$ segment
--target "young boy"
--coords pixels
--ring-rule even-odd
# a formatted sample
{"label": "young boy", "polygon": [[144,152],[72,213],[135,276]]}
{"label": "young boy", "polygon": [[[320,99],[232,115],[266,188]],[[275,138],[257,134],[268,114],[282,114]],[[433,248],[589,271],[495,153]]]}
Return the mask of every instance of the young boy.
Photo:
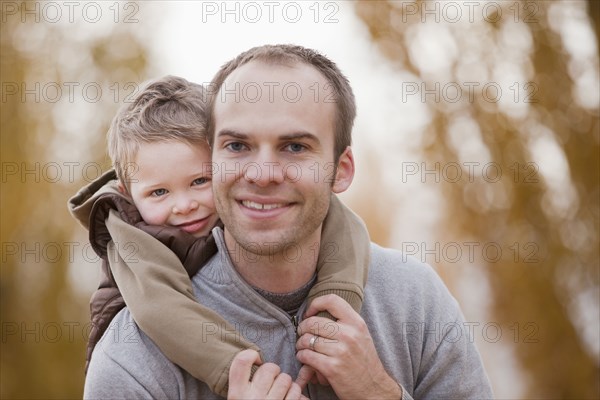
{"label": "young boy", "polygon": [[[103,279],[91,301],[92,327],[86,360],[89,364],[94,346],[106,330],[113,317],[126,304],[137,324],[158,346],[167,357],[222,396],[227,396],[229,365],[239,351],[250,348],[260,351],[220,316],[195,301],[190,279],[216,252],[216,245],[209,231],[220,222],[214,206],[211,185],[212,174],[210,152],[205,136],[205,106],[203,88],[180,78],[168,76],[151,83],[138,95],[134,102],[123,107],[114,119],[108,135],[109,153],[115,168],[84,188],[69,201],[70,212],[89,230],[92,247],[103,259]],[[359,311],[362,304],[364,285],[366,281],[370,239],[361,220],[332,196],[331,206],[323,226],[321,248],[317,262],[316,281],[308,294],[309,301],[318,296],[331,293],[338,294]],[[298,312],[299,304],[280,306],[294,319]],[[266,297],[273,295],[256,290]]]}

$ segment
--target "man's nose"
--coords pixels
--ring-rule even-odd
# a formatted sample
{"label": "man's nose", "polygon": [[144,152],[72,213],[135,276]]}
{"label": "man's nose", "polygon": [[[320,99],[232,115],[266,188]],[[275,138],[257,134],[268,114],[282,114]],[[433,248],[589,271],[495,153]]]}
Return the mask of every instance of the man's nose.
{"label": "man's nose", "polygon": [[242,172],[246,180],[259,186],[266,186],[272,184],[281,184],[284,180],[284,166],[279,158],[270,152],[265,152],[260,153],[253,161],[245,165]]}
{"label": "man's nose", "polygon": [[177,198],[172,210],[173,214],[187,214],[192,211],[196,210],[199,206],[198,202],[189,196],[182,195]]}

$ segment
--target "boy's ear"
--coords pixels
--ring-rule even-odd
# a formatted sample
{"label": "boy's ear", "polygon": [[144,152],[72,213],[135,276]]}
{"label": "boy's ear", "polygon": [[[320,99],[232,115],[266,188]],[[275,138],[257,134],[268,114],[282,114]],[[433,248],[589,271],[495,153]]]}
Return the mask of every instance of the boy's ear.
{"label": "boy's ear", "polygon": [[119,180],[117,183],[117,185],[118,189],[121,194],[128,195],[128,193],[127,189],[121,181]]}
{"label": "boy's ear", "polygon": [[332,191],[337,194],[343,192],[348,189],[353,180],[354,175],[355,171],[354,161],[352,152],[351,147],[348,146],[339,158],[338,162],[334,181],[332,187]]}

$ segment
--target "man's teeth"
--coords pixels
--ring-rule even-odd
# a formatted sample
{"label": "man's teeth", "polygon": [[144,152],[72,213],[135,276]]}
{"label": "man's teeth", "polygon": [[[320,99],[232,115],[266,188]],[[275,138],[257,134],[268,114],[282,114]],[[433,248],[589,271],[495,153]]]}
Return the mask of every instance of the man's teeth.
{"label": "man's teeth", "polygon": [[278,208],[283,207],[283,204],[262,204],[250,201],[242,201],[242,203],[245,207],[260,210],[270,210]]}

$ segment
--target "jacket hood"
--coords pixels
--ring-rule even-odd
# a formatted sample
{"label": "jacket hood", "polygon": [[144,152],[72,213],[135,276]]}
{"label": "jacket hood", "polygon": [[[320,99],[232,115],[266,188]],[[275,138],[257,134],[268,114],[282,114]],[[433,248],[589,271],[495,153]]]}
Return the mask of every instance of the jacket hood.
{"label": "jacket hood", "polygon": [[72,197],[68,201],[68,209],[71,214],[86,230],[90,230],[91,223],[90,219],[92,215],[92,209],[97,199],[102,195],[108,193],[124,196],[118,189],[116,173],[114,169],[110,169],[95,180],[82,188]]}
{"label": "jacket hood", "polygon": [[69,200],[68,205],[69,210],[74,217],[89,231],[89,240],[92,247],[97,254],[101,257],[106,256],[108,242],[113,239],[106,224],[106,220],[111,209],[116,210],[122,220],[141,229],[140,223],[146,226],[132,200],[129,196],[120,192],[117,185],[116,176],[116,172],[112,169],[81,189],[78,193]]}

